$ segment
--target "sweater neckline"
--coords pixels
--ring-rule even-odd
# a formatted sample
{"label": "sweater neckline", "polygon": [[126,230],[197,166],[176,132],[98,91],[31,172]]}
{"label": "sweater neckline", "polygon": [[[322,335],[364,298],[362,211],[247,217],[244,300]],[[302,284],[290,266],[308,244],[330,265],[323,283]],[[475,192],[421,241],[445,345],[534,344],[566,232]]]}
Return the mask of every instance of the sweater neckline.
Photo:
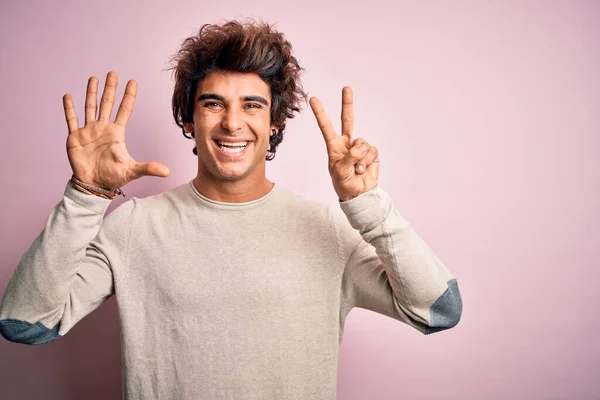
{"label": "sweater neckline", "polygon": [[274,197],[276,191],[278,191],[278,185],[274,182],[272,189],[265,195],[257,199],[246,202],[224,202],[211,199],[201,194],[195,187],[192,180],[189,180],[188,187],[190,193],[195,200],[208,207],[213,208],[231,210],[243,210],[257,207],[267,202]]}

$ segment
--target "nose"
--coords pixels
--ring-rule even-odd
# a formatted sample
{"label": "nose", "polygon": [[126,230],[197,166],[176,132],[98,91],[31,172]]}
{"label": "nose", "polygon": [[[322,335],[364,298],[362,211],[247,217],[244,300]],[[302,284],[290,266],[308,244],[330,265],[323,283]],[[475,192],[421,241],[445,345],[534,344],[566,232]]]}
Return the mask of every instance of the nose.
{"label": "nose", "polygon": [[223,115],[222,124],[222,128],[230,132],[234,132],[242,128],[244,124],[243,116],[241,112],[236,110],[232,108],[228,108]]}

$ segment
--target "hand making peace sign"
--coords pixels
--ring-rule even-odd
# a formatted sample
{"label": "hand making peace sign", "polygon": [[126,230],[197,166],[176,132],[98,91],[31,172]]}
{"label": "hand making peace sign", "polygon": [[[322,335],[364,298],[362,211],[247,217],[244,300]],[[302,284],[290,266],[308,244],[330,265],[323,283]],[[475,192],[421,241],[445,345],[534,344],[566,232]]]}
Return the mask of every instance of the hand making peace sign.
{"label": "hand making peace sign", "polygon": [[352,140],[354,125],[353,96],[351,87],[344,87],[342,91],[342,110],[341,114],[342,126],[342,136],[337,134],[332,123],[319,100],[313,96],[309,102],[325,140],[328,154],[329,171],[331,176],[334,188],[340,200],[345,201],[349,200],[376,187],[378,183],[379,163],[377,148],[368,144],[363,138]]}

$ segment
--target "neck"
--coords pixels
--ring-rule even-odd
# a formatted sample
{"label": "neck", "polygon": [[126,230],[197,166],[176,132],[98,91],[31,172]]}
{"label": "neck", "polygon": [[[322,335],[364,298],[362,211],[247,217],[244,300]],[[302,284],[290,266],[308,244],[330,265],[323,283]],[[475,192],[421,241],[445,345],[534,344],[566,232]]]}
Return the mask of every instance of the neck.
{"label": "neck", "polygon": [[252,201],[260,198],[268,194],[272,189],[274,185],[263,174],[261,178],[249,177],[238,180],[218,180],[206,173],[199,172],[193,183],[197,191],[202,195],[212,200],[229,203],[239,203]]}

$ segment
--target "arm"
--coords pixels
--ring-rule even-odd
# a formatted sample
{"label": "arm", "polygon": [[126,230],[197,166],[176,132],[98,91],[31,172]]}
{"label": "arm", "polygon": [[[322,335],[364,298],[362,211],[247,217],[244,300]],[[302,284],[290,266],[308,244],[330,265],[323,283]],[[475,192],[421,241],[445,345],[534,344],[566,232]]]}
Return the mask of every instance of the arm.
{"label": "arm", "polygon": [[430,333],[455,326],[459,321],[462,311],[462,302],[456,281],[442,263],[397,211],[388,195],[378,186],[379,164],[378,150],[361,138],[353,139],[354,124],[353,95],[350,86],[342,89],[342,134],[338,135],[319,100],[313,96],[309,101],[325,141],[328,154],[328,165],[333,185],[346,218],[337,218],[335,223],[345,266],[342,278],[342,299],[341,321],[353,306],[358,306],[376,311],[410,324],[424,333]]}
{"label": "arm", "polygon": [[169,175],[168,167],[155,162],[139,163],[129,155],[125,143],[125,129],[133,109],[138,84],[134,81],[128,82],[119,108],[114,121],[110,121],[117,84],[117,74],[108,72],[101,102],[97,104],[98,79],[92,76],[88,82],[85,106],[85,125],[80,128],[71,94],[63,96],[63,105],[68,128],[67,153],[73,174],[86,190],[99,196],[83,193],[68,185],[61,202],[55,207],[43,231],[22,258],[9,284],[0,307],[0,334],[9,340],[29,344],[41,344],[55,340],[69,331],[74,324],[92,311],[113,294],[113,271],[122,261],[126,253],[130,222],[134,212],[134,201],[127,202],[102,220],[112,194],[132,180],[148,175],[165,177]]}
{"label": "arm", "polygon": [[365,308],[404,322],[414,327],[423,333],[428,334],[454,327],[460,321],[462,310],[462,301],[457,281],[429,247],[398,212],[388,194],[377,187],[351,200],[339,203],[343,213],[337,212],[334,221],[340,240],[345,263],[342,279],[342,314],[346,314],[354,307]]}
{"label": "arm", "polygon": [[123,204],[102,220],[110,200],[76,191],[70,184],[66,187],[62,201],[53,209],[44,229],[21,259],[9,283],[0,306],[0,334],[9,341],[27,344],[43,344],[56,340],[68,332],[77,322],[97,308],[114,293],[112,269],[123,262],[126,252],[130,221],[133,214],[134,201],[130,201]]}

